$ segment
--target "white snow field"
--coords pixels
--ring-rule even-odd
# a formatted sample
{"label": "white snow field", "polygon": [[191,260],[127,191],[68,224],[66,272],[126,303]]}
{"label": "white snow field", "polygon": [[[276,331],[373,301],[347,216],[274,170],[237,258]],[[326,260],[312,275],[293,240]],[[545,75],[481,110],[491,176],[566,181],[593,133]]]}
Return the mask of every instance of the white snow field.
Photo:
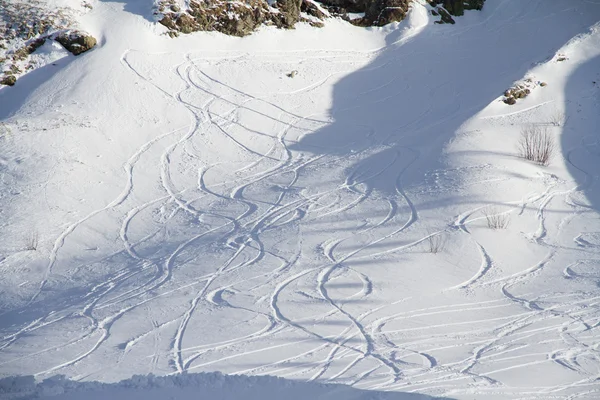
{"label": "white snow field", "polygon": [[[348,400],[369,389],[375,398],[403,399],[401,392],[456,399],[600,399],[600,0],[487,0],[483,11],[469,11],[453,25],[435,25],[424,4],[416,2],[407,21],[379,29],[358,28],[339,20],[329,20],[321,30],[302,24],[289,31],[265,28],[244,39],[203,32],[171,39],[152,21],[150,0],[98,0],[79,23],[99,40],[97,48],[78,57],[67,56],[21,77],[15,86],[0,89],[0,377],[32,375],[39,381],[61,374],[74,381],[116,382],[142,374],[167,375],[219,371],[225,374],[270,375],[300,381],[289,385],[310,385],[307,381],[352,386],[322,398]],[[522,129],[546,129],[556,146],[548,167],[519,158],[518,144]],[[510,107],[501,101],[504,90],[530,77],[531,94]],[[197,398],[193,391],[172,394],[172,398]],[[142,391],[135,398],[154,398]]]}
{"label": "white snow field", "polygon": [[67,379],[63,376],[55,376],[35,385],[35,380],[32,376],[0,379],[0,389],[7,388],[12,391],[10,398],[48,398],[66,400],[103,400],[107,399],[118,400],[143,399],[148,400],[179,399],[187,400],[192,399],[231,400],[245,399],[252,400],[276,400],[280,399],[297,400],[313,399],[322,400],[344,399],[349,400],[447,400],[447,398],[432,397],[417,393],[382,392],[359,390],[346,385],[325,385],[313,382],[304,382],[266,376],[251,377],[240,375],[223,375],[219,373],[193,373],[158,377],[151,375],[139,375],[117,383],[77,382]]}

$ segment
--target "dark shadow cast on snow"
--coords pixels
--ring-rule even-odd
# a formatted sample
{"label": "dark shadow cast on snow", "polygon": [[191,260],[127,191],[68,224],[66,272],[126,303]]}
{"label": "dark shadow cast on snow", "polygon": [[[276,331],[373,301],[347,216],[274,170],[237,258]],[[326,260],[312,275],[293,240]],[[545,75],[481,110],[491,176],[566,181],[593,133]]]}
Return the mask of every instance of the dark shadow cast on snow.
{"label": "dark shadow cast on snow", "polygon": [[137,375],[130,379],[115,383],[85,382],[72,381],[58,375],[36,385],[33,376],[10,377],[0,380],[0,393],[9,393],[13,399],[50,398],[66,400],[77,400],[83,398],[90,400],[110,399],[115,400],[137,399],[158,400],[176,398],[182,400],[202,399],[221,400],[304,400],[308,399],[335,400],[453,400],[447,397],[434,397],[420,394],[396,392],[384,392],[360,390],[344,385],[333,385],[296,381],[268,376],[225,375],[217,372],[174,375],[162,377],[150,375]]}
{"label": "dark shadow cast on snow", "polygon": [[[482,12],[473,12],[454,26],[441,26],[430,24],[408,42],[397,46],[398,33],[390,34],[388,46],[369,66],[347,76],[334,86],[331,114],[335,121],[289,147],[294,150],[357,160],[348,169],[349,179],[370,176],[376,171],[383,171],[365,182],[372,190],[397,197],[396,182],[401,181],[402,186],[409,187],[423,181],[423,177],[428,171],[442,166],[444,147],[460,127],[530,69],[532,60],[543,60],[552,56],[557,49],[581,31],[581,21],[569,21],[553,11],[562,10],[568,1],[557,1],[541,11],[537,6],[509,7],[524,0],[489,2]],[[312,398],[327,399],[434,399],[428,396],[397,393],[364,392],[347,386],[325,386],[266,377],[243,378],[239,383],[219,374],[186,374],[164,378],[142,377],[115,384],[83,383],[55,380],[47,384],[46,388],[68,389],[61,399],[75,399],[71,392],[91,390],[86,399],[107,398],[118,400],[119,391],[133,389],[143,391],[126,394],[127,398],[183,398],[191,381],[195,399],[200,391],[209,399],[255,399],[265,400],[285,398],[291,400]],[[101,261],[123,270],[107,269],[102,281],[91,282],[67,289],[57,284],[54,291],[46,291],[39,302],[20,309],[8,310],[0,319],[0,328],[25,326],[28,322],[51,316],[56,310],[79,318],[79,307],[93,298],[104,300],[111,287],[105,278],[130,271],[144,273],[149,283],[153,279],[160,281],[160,274],[154,276],[152,269],[142,271],[142,262],[128,259],[124,253]],[[4,118],[19,109],[33,90],[48,79],[48,66],[25,76],[15,99],[10,97],[8,88],[0,92],[0,118]],[[150,2],[139,0],[114,0],[125,5],[125,11],[151,18]],[[529,17],[543,18],[546,11],[548,22],[536,25],[538,31],[532,36]],[[580,144],[582,137],[564,136],[563,148],[567,149]],[[580,89],[576,80],[568,88],[567,99],[578,99]],[[434,208],[453,199],[448,196],[435,202],[418,205],[420,209]],[[9,380],[0,381],[0,392],[22,387]],[[24,384],[31,393],[37,394],[45,386],[34,386],[32,379]],[[179,243],[161,244],[166,254],[175,252]],[[567,113],[576,115],[578,105],[573,101]],[[598,207],[598,190],[590,195],[593,203]],[[571,116],[568,129],[579,132],[576,125]],[[128,290],[129,281],[121,279],[117,283]],[[515,10],[524,10],[530,15],[518,15]],[[585,173],[575,171],[574,175],[585,178]],[[594,16],[585,14],[581,17],[593,20]],[[156,295],[148,289],[147,296]],[[589,62],[584,68],[594,68]],[[574,162],[574,168],[583,168]],[[100,263],[96,259],[88,264]]]}
{"label": "dark shadow cast on snow", "polygon": [[69,55],[50,64],[27,73],[19,78],[14,87],[3,87],[0,91],[0,121],[8,118],[16,113],[28,100],[31,95],[38,88],[47,82],[57,73],[69,66],[77,57]]}
{"label": "dark shadow cast on snow", "polygon": [[[426,172],[443,167],[444,147],[466,121],[474,117],[486,105],[498,98],[513,82],[522,78],[532,66],[532,59],[540,62],[551,58],[562,45],[581,32],[582,25],[588,26],[596,21],[600,8],[591,6],[583,20],[563,15],[565,0],[540,9],[538,3],[525,5],[517,0],[503,2],[489,1],[482,11],[471,11],[452,26],[429,23],[419,34],[397,45],[398,33],[390,34],[387,48],[368,66],[341,79],[334,87],[332,106],[329,111],[334,122],[305,137],[289,147],[294,150],[358,160],[347,169],[350,184],[354,176],[358,177],[355,182],[375,171],[385,171],[363,182],[371,189],[385,195],[396,196],[396,182],[406,189],[423,182]],[[547,18],[547,23],[536,23],[536,35],[531,34],[531,18]],[[498,153],[492,147],[489,153]]]}
{"label": "dark shadow cast on snow", "polygon": [[146,20],[150,22],[154,22],[155,20],[153,16],[153,2],[146,0],[99,0],[107,3],[123,3],[123,10],[132,14],[141,16]]}
{"label": "dark shadow cast on snow", "polygon": [[577,181],[579,190],[583,191],[587,199],[587,204],[580,204],[585,207],[600,213],[600,188],[597,184],[600,170],[600,115],[598,109],[600,94],[600,56],[597,56],[579,67],[568,79],[565,89],[565,116],[567,120],[562,129],[560,145],[563,157],[567,160],[567,165],[571,174]]}

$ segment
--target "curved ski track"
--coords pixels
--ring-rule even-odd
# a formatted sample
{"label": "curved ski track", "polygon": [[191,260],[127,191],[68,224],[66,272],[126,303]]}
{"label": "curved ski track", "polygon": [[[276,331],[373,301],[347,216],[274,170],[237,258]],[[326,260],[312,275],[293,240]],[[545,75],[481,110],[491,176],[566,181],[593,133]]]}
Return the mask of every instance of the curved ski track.
{"label": "curved ski track", "polygon": [[[481,223],[480,207],[465,211],[434,233],[422,234],[418,206],[402,183],[404,174],[422,156],[416,148],[388,146],[374,126],[365,125],[367,145],[353,153],[354,158],[368,157],[372,148],[388,149],[394,154],[384,163],[352,170],[343,155],[306,153],[290,149],[291,144],[331,123],[282,106],[271,93],[251,94],[226,84],[203,69],[205,60],[190,56],[173,70],[184,86],[176,93],[169,93],[137,71],[128,51],[121,62],[139,81],[161,92],[166,102],[186,108],[190,125],[162,134],[141,146],[124,166],[125,178],[122,193],[108,205],[69,225],[57,239],[47,262],[45,276],[28,306],[40,314],[33,321],[5,331],[0,341],[0,352],[8,352],[28,337],[64,323],[79,324],[78,333],[32,353],[2,358],[1,366],[57,352],[64,354],[62,362],[40,368],[35,374],[41,377],[56,373],[80,373],[102,351],[125,368],[143,353],[151,372],[173,373],[218,369],[236,373],[271,374],[295,378],[348,383],[363,388],[422,390],[451,395],[457,382],[469,381],[467,394],[519,393],[518,388],[502,386],[502,371],[549,362],[580,377],[576,381],[538,389],[546,396],[576,390],[598,390],[595,374],[584,367],[586,359],[600,362],[600,297],[582,290],[565,293],[523,293],[523,288],[547,269],[563,271],[564,279],[584,282],[600,279],[598,257],[560,266],[560,228],[546,225],[546,209],[561,199],[573,209],[572,219],[590,211],[572,199],[572,194],[589,188],[598,178],[598,172],[583,170],[569,154],[567,161],[587,176],[586,186],[559,192],[550,184],[545,192],[506,204],[512,217],[532,214],[539,226],[527,238],[547,254],[534,265],[523,265],[518,273],[501,273],[494,253],[485,248],[468,225]],[[381,282],[372,276],[378,261],[413,252],[435,235],[463,235],[479,261],[473,261],[471,278],[418,298],[396,293],[391,301],[381,302]],[[119,216],[122,251],[96,262],[73,266],[73,270],[108,264],[106,275],[65,301],[53,301],[47,291],[53,272],[65,242],[92,218],[108,211]],[[136,200],[139,161],[147,158],[158,165],[154,179],[162,194],[144,203]],[[395,193],[385,195],[373,191],[370,182],[391,171],[395,173]],[[270,123],[273,129],[267,133],[244,125],[243,113]],[[309,95],[328,81],[323,79],[288,96]],[[223,146],[237,151],[236,159],[211,157]],[[494,291],[489,300],[473,301],[470,294]],[[578,236],[573,242],[584,250],[599,251]],[[548,343],[546,353],[531,344],[539,339]],[[542,358],[534,359],[521,351],[530,347]],[[136,325],[131,333],[116,328],[130,322]],[[364,223],[348,227],[347,221],[362,218]],[[323,183],[307,189],[313,179],[324,178]],[[142,234],[132,231],[134,225],[147,227]],[[152,224],[143,225],[150,214],[156,216]],[[431,316],[447,322],[431,323]],[[219,324],[219,332],[213,332],[213,324]]]}

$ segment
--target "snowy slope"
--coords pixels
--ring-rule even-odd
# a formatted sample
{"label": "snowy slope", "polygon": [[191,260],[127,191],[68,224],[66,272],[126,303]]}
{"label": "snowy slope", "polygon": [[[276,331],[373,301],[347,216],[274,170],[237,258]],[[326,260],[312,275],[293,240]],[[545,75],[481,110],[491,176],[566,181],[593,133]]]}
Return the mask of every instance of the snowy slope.
{"label": "snowy slope", "polygon": [[303,400],[308,398],[320,400],[348,399],[349,400],[434,400],[434,398],[426,395],[406,393],[365,391],[342,385],[332,385],[295,381],[272,377],[252,377],[223,375],[219,373],[200,373],[161,377],[136,375],[131,378],[117,383],[81,382],[70,381],[62,376],[56,376],[36,384],[33,377],[6,378],[0,381],[0,396],[4,395],[7,398],[38,398],[72,400],[86,399],[95,400],[110,398],[114,400],[143,399],[147,400],[184,399],[236,400],[242,397],[249,400],[275,400],[285,398],[291,400]]}
{"label": "snowy slope", "polygon": [[[66,56],[21,78],[16,87],[0,89],[0,376],[33,375],[39,380],[61,373],[75,380],[116,382],[136,374],[217,371],[343,384],[359,389],[421,393],[458,399],[592,399],[600,397],[599,311],[600,219],[598,108],[600,97],[600,0],[488,0],[482,12],[469,12],[454,26],[433,25],[424,5],[415,4],[408,21],[381,29],[361,29],[333,19],[320,30],[302,24],[290,32],[267,28],[243,39],[205,33],[170,39],[153,22],[147,0],[97,1],[79,23],[99,40],[99,47],[81,57]],[[518,158],[517,145],[523,126],[546,126],[558,145],[549,167],[540,166]],[[510,107],[500,100],[504,89],[529,77],[534,86],[531,94]],[[485,215],[503,215],[509,225],[503,229],[489,229]]]}

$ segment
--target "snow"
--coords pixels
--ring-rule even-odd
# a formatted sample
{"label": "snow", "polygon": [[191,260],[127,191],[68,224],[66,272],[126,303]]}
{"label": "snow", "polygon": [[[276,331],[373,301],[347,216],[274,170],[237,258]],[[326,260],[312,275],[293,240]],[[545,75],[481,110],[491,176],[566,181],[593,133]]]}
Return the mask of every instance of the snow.
{"label": "snow", "polygon": [[0,381],[0,394],[14,398],[33,398],[79,400],[84,395],[86,399],[95,400],[110,398],[114,400],[141,399],[153,400],[172,399],[194,399],[233,400],[242,397],[248,400],[274,400],[284,398],[292,400],[300,400],[311,398],[322,400],[330,400],[342,398],[350,400],[435,400],[427,395],[404,393],[364,391],[341,385],[325,385],[316,383],[292,381],[273,377],[258,377],[230,376],[217,373],[203,373],[161,377],[136,375],[127,380],[111,384],[105,384],[97,382],[73,382],[62,376],[57,376],[36,384],[33,377],[8,378]]}
{"label": "snow", "polygon": [[76,17],[81,16],[89,10],[85,1],[73,0],[2,0],[0,12],[0,29],[3,33],[0,37],[0,73],[9,72],[17,77],[52,63],[68,54],[66,50],[57,43],[48,42],[31,56],[14,58],[15,52],[22,51],[33,40],[43,37],[53,37],[57,32],[78,27]]}
{"label": "snow", "polygon": [[[0,91],[0,376],[32,375],[39,381],[62,373],[73,381],[55,385],[79,388],[87,396],[168,396],[161,389],[144,383],[132,394],[121,393],[132,375],[156,374],[159,387],[186,376],[204,386],[202,372],[277,376],[295,381],[274,385],[290,396],[322,392],[317,383],[343,384],[339,398],[401,396],[408,392],[454,399],[593,399],[599,397],[600,255],[598,105],[600,101],[600,0],[487,0],[483,11],[469,11],[452,26],[434,24],[424,4],[415,4],[407,22],[366,30],[332,18],[321,30],[302,23],[289,32],[266,26],[245,39],[204,32],[171,39],[151,20],[151,3],[139,0],[93,2],[93,10],[79,17],[79,25],[100,40],[97,48],[83,55],[62,57],[21,77],[15,86]],[[530,124],[547,127],[558,147],[547,168],[517,157],[520,130]],[[529,96],[511,107],[501,102],[504,90],[529,78],[534,83]],[[486,214],[507,216],[507,228],[489,229]],[[275,378],[239,378],[242,388],[251,379],[266,379],[256,390],[260,398]],[[185,382],[179,389],[182,398],[191,390]],[[565,122],[555,124],[553,116],[563,113]],[[38,57],[55,51],[44,47]],[[69,391],[63,398],[79,398]]]}

